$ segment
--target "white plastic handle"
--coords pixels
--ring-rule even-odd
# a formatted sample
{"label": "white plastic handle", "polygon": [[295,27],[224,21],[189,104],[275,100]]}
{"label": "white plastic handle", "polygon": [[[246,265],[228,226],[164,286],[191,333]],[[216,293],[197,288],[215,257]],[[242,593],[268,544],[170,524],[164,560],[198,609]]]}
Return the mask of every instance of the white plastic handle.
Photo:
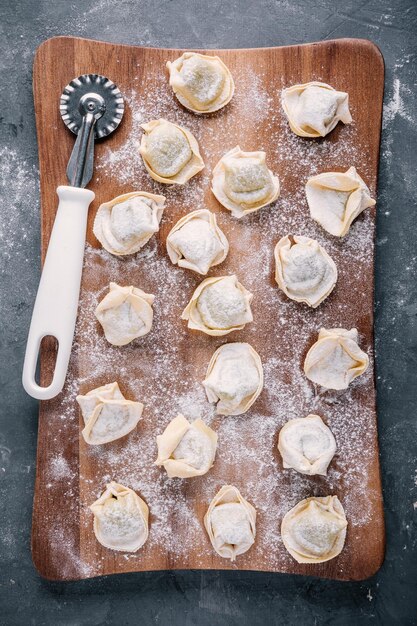
{"label": "white plastic handle", "polygon": [[[44,400],[54,398],[62,389],[65,381],[71,350],[76,320],[83,263],[88,207],[96,195],[90,190],[67,186],[58,186],[57,191],[59,203],[51,235],[35,302],[28,338],[24,363],[22,380],[24,388],[29,395],[35,398]],[[36,383],[35,374],[41,340],[46,336],[54,336],[58,342],[58,350],[53,378],[49,387],[41,387]]]}

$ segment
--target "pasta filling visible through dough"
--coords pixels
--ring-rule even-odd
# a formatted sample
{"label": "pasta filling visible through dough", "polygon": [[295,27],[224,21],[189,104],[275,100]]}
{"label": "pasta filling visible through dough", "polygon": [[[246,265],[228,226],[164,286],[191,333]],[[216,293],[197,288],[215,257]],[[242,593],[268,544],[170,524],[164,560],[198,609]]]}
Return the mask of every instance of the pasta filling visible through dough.
{"label": "pasta filling visible through dough", "polygon": [[207,59],[202,58],[200,55],[195,55],[183,61],[181,73],[184,83],[184,89],[192,98],[196,102],[204,107],[206,107],[221,95],[225,82],[225,77],[223,73],[219,71],[218,67]]}
{"label": "pasta filling visible through dough", "polygon": [[153,169],[159,176],[169,178],[174,176],[179,173],[190,160],[192,156],[191,148],[187,139],[182,131],[177,127],[172,124],[158,126],[148,135],[147,144],[147,159]]}
{"label": "pasta filling visible through dough", "polygon": [[211,522],[215,539],[221,539],[222,543],[230,544],[234,547],[238,546],[242,543],[253,543],[253,536],[249,518],[246,510],[242,504],[232,502],[219,505],[214,508],[211,515]]}
{"label": "pasta filling visible through dough", "polygon": [[100,525],[102,534],[104,538],[110,541],[116,538],[126,541],[130,541],[136,536],[144,531],[145,527],[144,522],[136,508],[129,498],[124,503],[114,497],[104,502],[102,511],[100,515]]}
{"label": "pasta filling visible through dough", "polygon": [[352,122],[348,104],[348,93],[337,91],[328,84],[317,82],[311,82],[306,84],[296,85],[283,90],[282,99],[284,111],[289,121],[290,127],[293,132],[302,137],[324,137],[333,130],[339,121],[348,124]]}
{"label": "pasta filling visible through dough", "polygon": [[313,85],[305,89],[299,97],[298,104],[295,114],[296,120],[300,126],[303,126],[307,132],[317,132],[322,136],[326,134],[326,130],[336,114],[338,103],[338,99],[334,92]]}
{"label": "pasta filling visible through dough", "polygon": [[311,217],[332,235],[342,237],[348,233],[351,225],[358,215],[367,208],[374,206],[376,202],[371,198],[369,189],[354,167],[350,167],[346,172],[326,172],[310,178],[306,185],[306,194]]}
{"label": "pasta filling visible through dough", "polygon": [[144,131],[140,146],[140,152],[146,168],[153,179],[164,184],[184,184],[192,177],[204,168],[204,163],[201,157],[197,140],[187,129],[163,119],[149,121],[141,126]]}
{"label": "pasta filling visible through dough", "polygon": [[145,502],[131,489],[112,481],[107,486],[100,498],[93,503],[90,508],[94,515],[94,532],[97,539],[103,546],[115,550],[130,552],[135,552],[146,542],[148,535],[148,523],[149,509]]}
{"label": "pasta filling visible through dough", "polygon": [[143,320],[131,305],[130,302],[124,302],[117,307],[105,310],[102,315],[104,323],[109,326],[118,326],[118,332],[131,336],[138,336],[141,332],[145,325]]}
{"label": "pasta filling visible through dough", "polygon": [[239,415],[245,413],[253,404],[263,389],[263,370],[261,360],[259,356],[249,343],[231,343],[224,345],[217,349],[210,361],[203,384],[210,402],[217,402],[217,413],[225,415]]}
{"label": "pasta filling visible through dough", "polygon": [[337,556],[343,548],[346,535],[347,522],[343,507],[336,496],[328,496],[326,497],[312,497],[301,501],[284,516],[281,528],[282,539],[286,548],[298,563],[321,563],[329,560]]}
{"label": "pasta filling visible through dough", "polygon": [[176,223],[168,235],[166,243],[168,255],[173,263],[204,275],[210,268],[223,262],[227,255],[229,250],[228,240],[218,225],[215,214],[206,209],[200,209],[187,214]]}
{"label": "pasta filling visible through dough", "polygon": [[80,395],[75,398],[80,406],[85,426],[81,433],[89,445],[99,445],[112,442],[130,433],[137,425],[141,417],[143,409],[143,403],[126,400],[120,391],[118,383],[116,382],[92,390],[84,396]]}
{"label": "pasta filling visible through dough", "polygon": [[284,468],[292,468],[301,473],[308,475],[326,475],[328,466],[333,457],[336,450],[336,442],[330,429],[326,426],[318,415],[309,415],[304,418],[290,420],[284,425],[279,434],[278,448],[281,454]]}
{"label": "pasta filling visible through dough", "polygon": [[252,319],[248,307],[247,303],[240,289],[236,286],[235,281],[232,275],[221,280],[206,287],[202,292],[197,301],[197,308],[206,326],[212,329],[226,329],[234,326],[238,326],[246,323]]}
{"label": "pasta filling visible through dough", "polygon": [[170,75],[170,83],[178,100],[187,108],[195,113],[200,114],[214,112],[225,106],[232,99],[234,92],[234,82],[229,70],[219,57],[187,52],[173,62],[168,61],[167,65]]}
{"label": "pasta filling visible through dough", "polygon": [[235,162],[225,163],[225,192],[230,199],[236,203],[246,205],[250,207],[266,200],[271,193],[273,188],[270,174],[265,163],[260,163],[256,158],[248,159],[242,162]]}
{"label": "pasta filling visible through dough", "polygon": [[239,405],[242,400],[253,394],[257,390],[259,383],[259,376],[258,371],[253,363],[245,361],[227,360],[219,369],[215,386],[216,393],[224,403],[231,403]]}
{"label": "pasta filling visible through dough", "polygon": [[282,237],[277,244],[274,251],[276,265],[275,280],[287,296],[296,301],[305,303],[314,308],[323,302],[332,291],[337,281],[337,270],[336,265],[324,249],[313,239],[301,236],[293,236],[291,241],[290,236]]}
{"label": "pasta filling visible through dough", "polygon": [[147,231],[149,223],[152,222],[152,209],[149,201],[136,197],[115,205],[111,214],[110,222],[112,231],[116,238],[125,244],[129,244],[137,238],[142,236]]}
{"label": "pasta filling visible through dough", "polygon": [[278,178],[268,168],[266,162],[266,155],[264,151],[250,152],[244,152],[237,146],[222,157],[213,170],[212,190],[216,198],[223,206],[231,211],[234,217],[240,218],[265,206],[275,201],[279,195],[280,187]]}
{"label": "pasta filling visible through dough", "polygon": [[301,248],[297,246],[293,246],[288,255],[288,261],[283,270],[284,280],[289,284],[294,292],[302,294],[308,293],[320,286],[327,272],[327,265],[324,258],[316,254],[315,251],[309,248]]}
{"label": "pasta filling visible through dough", "polygon": [[117,197],[110,201],[100,205],[94,221],[93,232],[104,248],[113,255],[121,256],[136,253],[147,243],[154,233],[158,232],[165,205],[165,197],[143,192],[132,192]]}
{"label": "pasta filling visible through dough", "polygon": [[206,434],[192,426],[191,426],[172,453],[172,457],[177,460],[182,460],[189,465],[199,470],[205,469],[207,470],[210,468],[212,461],[211,445]]}
{"label": "pasta filling visible through dough", "polygon": [[341,390],[347,388],[351,381],[365,372],[369,364],[369,356],[358,347],[358,333],[356,329],[321,329],[317,341],[310,349],[307,354],[304,365],[304,370],[307,377],[313,382],[329,389]]}
{"label": "pasta filling visible through dough", "polygon": [[153,319],[153,312],[152,305],[154,301],[154,296],[132,286],[126,287],[122,287],[114,283],[110,283],[109,292],[98,305],[95,312],[96,317],[102,326],[107,340],[112,344],[118,346],[122,346],[127,344],[137,338],[145,335],[151,330]]}
{"label": "pasta filling visible through dough", "polygon": [[169,477],[189,478],[206,474],[213,465],[217,444],[217,434],[200,419],[195,420],[191,425],[183,415],[180,414],[170,422],[162,434],[157,436],[158,457],[155,464],[164,467]]}
{"label": "pasta filling visible through dough", "polygon": [[102,409],[101,407],[99,418],[94,425],[91,432],[92,436],[97,438],[110,437],[115,435],[126,427],[129,421],[130,414],[129,407],[121,403],[119,404],[114,404],[104,403]]}
{"label": "pasta filling visible through dough", "polygon": [[206,274],[213,261],[222,249],[222,245],[216,237],[208,223],[202,220],[194,220],[185,224],[180,230],[175,232],[172,236],[172,242],[186,260],[195,265],[200,265]]}
{"label": "pasta filling visible through dough", "polygon": [[236,487],[229,485],[224,485],[211,502],[204,518],[204,524],[212,544],[217,553],[224,558],[234,561],[238,555],[245,553],[255,542],[256,532],[256,510],[240,493]]}
{"label": "pasta filling visible through dough", "polygon": [[314,501],[311,506],[311,510],[308,516],[303,516],[294,528],[294,538],[299,546],[301,551],[309,555],[314,555],[318,557],[324,553],[332,550],[338,538],[340,532],[345,526],[342,522],[335,518],[329,513],[318,508]]}

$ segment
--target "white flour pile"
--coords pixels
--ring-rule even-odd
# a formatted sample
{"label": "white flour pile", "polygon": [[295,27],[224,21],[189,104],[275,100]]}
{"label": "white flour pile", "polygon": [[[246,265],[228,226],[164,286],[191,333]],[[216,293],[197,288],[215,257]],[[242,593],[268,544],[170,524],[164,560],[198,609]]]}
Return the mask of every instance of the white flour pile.
{"label": "white flour pile", "polygon": [[[81,448],[80,509],[86,542],[81,549],[90,556],[78,563],[74,541],[58,526],[50,539],[55,558],[69,561],[86,575],[100,573],[95,563],[109,554],[96,542],[92,530],[92,515],[88,508],[111,479],[135,489],[150,507],[150,533],[148,542],[138,554],[114,555],[119,567],[133,570],[151,562],[154,554],[168,554],[170,567],[189,567],[188,556],[193,553],[192,567],[207,564],[213,551],[201,521],[209,503],[223,483],[232,482],[258,510],[257,539],[248,554],[238,558],[236,567],[277,568],[293,563],[282,543],[279,530],[282,516],[302,498],[313,495],[338,495],[345,509],[349,525],[347,546],[337,561],[342,572],[355,549],[355,540],[368,526],[372,513],[372,501],[379,497],[368,488],[375,428],[372,400],[372,368],[345,392],[317,393],[302,372],[302,360],[321,327],[367,325],[372,306],[372,269],[374,223],[368,210],[357,220],[343,241],[330,237],[310,219],[304,193],[305,178],[322,170],[355,166],[366,182],[370,182],[366,137],[359,138],[355,126],[337,128],[338,140],[311,141],[298,138],[289,129],[280,107],[280,83],[267,93],[262,70],[236,73],[236,96],[226,110],[204,119],[190,114],[175,103],[162,69],[156,85],[140,97],[136,91],[126,94],[131,123],[126,142],[115,150],[104,145],[97,161],[98,182],[110,179],[116,188],[126,192],[141,189],[166,195],[168,204],[161,223],[169,228],[186,212],[207,206],[205,200],[212,198],[210,188],[211,171],[223,153],[238,144],[245,150],[267,149],[267,165],[281,177],[281,197],[275,204],[237,222],[227,211],[218,209],[218,221],[232,245],[227,261],[209,275],[236,274],[244,286],[254,293],[253,308],[254,322],[224,338],[211,338],[188,331],[180,315],[201,277],[172,265],[159,238],[155,237],[135,256],[119,258],[87,245],[83,289],[69,379],[59,410],[50,417],[52,430],[71,443],[72,462],[66,471],[63,457],[51,455],[46,478],[49,487],[64,489],[68,519],[78,520],[78,499],[74,495],[74,472],[77,464],[79,411],[74,396],[117,379],[126,398],[145,403],[143,417],[134,433],[109,445]],[[318,240],[334,259],[339,269],[339,281],[333,294],[316,311],[287,299],[274,284],[273,246],[285,234],[307,235]],[[261,355],[265,376],[264,391],[247,415],[236,417],[218,417],[208,402],[202,384],[210,354],[226,341],[249,341]],[[160,186],[149,178],[139,156],[140,124],[163,116],[190,129],[199,141],[206,168],[183,188]],[[155,438],[180,411],[190,420],[200,417],[218,432],[219,442],[215,465],[207,475],[187,480],[167,478],[164,470],[154,465],[157,453]],[[283,468],[276,447],[280,427],[289,419],[310,413],[320,414],[334,433],[338,448],[327,477],[308,477]],[[110,280],[126,286],[131,284],[155,295],[153,332],[121,349],[107,344],[92,312],[108,290]],[[360,341],[372,358],[371,347]]]}

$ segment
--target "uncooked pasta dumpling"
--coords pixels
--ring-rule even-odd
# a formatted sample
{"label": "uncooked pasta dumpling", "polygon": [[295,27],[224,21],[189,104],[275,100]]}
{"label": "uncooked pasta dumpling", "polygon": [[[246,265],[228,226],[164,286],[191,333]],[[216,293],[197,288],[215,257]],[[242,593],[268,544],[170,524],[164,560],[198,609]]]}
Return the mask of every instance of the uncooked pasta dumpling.
{"label": "uncooked pasta dumpling", "polygon": [[107,341],[116,346],[122,346],[127,344],[137,338],[145,335],[150,332],[152,326],[153,316],[153,312],[152,305],[154,301],[154,296],[146,293],[139,289],[131,286],[125,287],[120,286],[115,283],[110,283],[109,292],[98,305],[95,311],[95,314],[103,329]]}
{"label": "uncooked pasta dumpling", "polygon": [[94,515],[94,532],[97,539],[104,547],[118,551],[135,552],[141,548],[148,538],[148,524],[149,510],[147,504],[131,489],[113,481],[107,485],[103,494],[89,507]]}
{"label": "uncooked pasta dumpling", "polygon": [[376,201],[371,198],[369,189],[354,167],[350,167],[345,173],[339,172],[326,172],[310,178],[306,185],[306,194],[311,216],[317,222],[328,232],[332,235],[342,237],[346,235],[354,219],[364,210],[375,205]]}
{"label": "uncooked pasta dumpling", "polygon": [[334,455],[336,450],[336,443],[333,435],[330,429],[325,425],[320,416],[311,414],[304,418],[291,419],[284,425],[279,434],[278,448],[282,458],[284,468],[291,468],[303,474],[310,475],[326,475],[328,466]]}
{"label": "uncooked pasta dumpling", "polygon": [[140,191],[121,195],[101,205],[98,210],[94,221],[93,230],[96,237],[107,251],[115,255],[129,255],[137,252],[147,243],[154,233],[158,232],[165,204],[165,197]]}
{"label": "uncooked pasta dumpling", "polygon": [[90,391],[85,395],[79,395],[75,398],[80,407],[84,422],[87,422],[97,405],[108,400],[123,400],[124,397],[120,390],[118,383],[114,382],[115,383],[109,383]]}
{"label": "uncooked pasta dumpling", "polygon": [[313,138],[325,136],[333,130],[339,121],[349,124],[353,121],[349,110],[348,93],[337,91],[329,85],[321,82],[310,82],[305,84],[298,84],[283,90],[282,95],[282,100],[284,111],[287,117],[292,131],[299,136]]}
{"label": "uncooked pasta dumpling", "polygon": [[317,241],[303,236],[284,236],[277,244],[274,250],[276,266],[275,279],[282,291],[290,298],[298,302],[304,302],[315,309],[332,291],[337,281],[337,269],[333,260]]}
{"label": "uncooked pasta dumpling", "polygon": [[152,178],[158,182],[169,184],[183,184],[204,168],[204,163],[201,157],[197,140],[187,129],[163,119],[158,119],[142,125],[144,132],[140,146],[140,152],[147,170]]}
{"label": "uncooked pasta dumpling", "polygon": [[278,198],[280,190],[279,179],[268,168],[266,162],[266,155],[264,151],[250,152],[244,152],[237,146],[222,157],[213,170],[212,191],[220,204],[231,211],[234,217],[240,218],[261,208],[272,203]]}
{"label": "uncooked pasta dumpling", "polygon": [[345,542],[347,522],[343,507],[336,496],[329,496],[325,497],[311,497],[301,501],[284,516],[281,527],[281,532],[283,543],[288,551],[298,563],[321,563],[334,558],[342,551]]}
{"label": "uncooked pasta dumpling", "polygon": [[222,415],[240,415],[246,412],[253,404],[263,389],[263,370],[261,360],[256,351],[247,343],[228,343],[218,348],[211,358],[203,384],[209,401],[217,403],[216,412]]}
{"label": "uncooked pasta dumpling", "polygon": [[222,230],[218,227],[215,214],[206,209],[200,209],[187,214],[177,222],[168,235],[166,242],[168,254],[172,263],[204,275],[208,272],[210,268],[223,262],[229,251],[228,241]]}
{"label": "uncooked pasta dumpling", "polygon": [[304,372],[309,380],[326,388],[338,390],[346,389],[352,380],[364,373],[369,366],[369,356],[358,347],[358,331],[354,328],[350,330],[337,328],[335,329],[320,329],[317,342],[309,349],[304,364]]}
{"label": "uncooked pasta dumpling", "polygon": [[182,415],[180,414],[170,422],[162,435],[157,436],[158,457],[155,465],[163,466],[169,477],[187,478],[206,474],[213,465],[217,444],[217,434],[200,419],[191,423]]}
{"label": "uncooked pasta dumpling", "polygon": [[238,555],[245,553],[255,542],[256,532],[256,510],[240,493],[236,487],[229,485],[224,485],[211,502],[204,518],[204,524],[214,549],[222,557],[234,561]]}
{"label": "uncooked pasta dumpling", "polygon": [[209,335],[216,336],[221,336],[236,330],[240,330],[249,322],[253,320],[250,305],[253,295],[240,284],[235,275],[206,278],[195,290],[189,303],[182,313],[182,319],[188,320],[188,328],[199,330]]}
{"label": "uncooked pasta dumpling", "polygon": [[93,445],[105,444],[118,439],[130,433],[136,426],[141,417],[143,409],[143,403],[126,400],[120,391],[117,381],[89,391],[85,396],[80,395],[75,398],[80,406],[85,426],[82,432],[83,437],[88,444]]}
{"label": "uncooked pasta dumpling", "polygon": [[234,92],[234,82],[229,70],[219,57],[192,52],[187,52],[173,62],[168,61],[167,66],[170,76],[169,82],[179,102],[188,109],[198,114],[214,112],[222,108],[232,99]]}

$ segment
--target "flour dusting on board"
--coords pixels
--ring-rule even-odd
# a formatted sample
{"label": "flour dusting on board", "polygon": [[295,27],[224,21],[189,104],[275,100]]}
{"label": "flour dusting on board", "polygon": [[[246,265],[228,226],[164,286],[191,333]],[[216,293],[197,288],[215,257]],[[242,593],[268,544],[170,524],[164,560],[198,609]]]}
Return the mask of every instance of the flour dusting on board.
{"label": "flour dusting on board", "polygon": [[[179,316],[202,277],[172,265],[160,237],[155,235],[138,254],[120,259],[87,244],[83,283],[75,341],[65,393],[54,416],[54,427],[66,435],[76,454],[66,469],[64,457],[52,457],[45,478],[49,485],[63,484],[68,500],[80,498],[80,510],[75,503],[67,514],[82,517],[82,571],[101,574],[107,552],[96,542],[92,530],[92,515],[88,508],[112,479],[136,490],[150,508],[150,535],[145,547],[136,554],[115,555],[116,562],[128,564],[126,570],[138,568],[145,554],[168,554],[171,567],[187,567],[189,555],[193,553],[192,566],[206,563],[213,553],[201,521],[209,503],[223,483],[232,482],[258,510],[257,539],[250,551],[236,561],[249,568],[253,558],[259,568],[278,569],[293,562],[282,544],[279,528],[283,515],[301,499],[313,495],[339,495],[349,520],[348,545],[353,545],[357,533],[369,523],[378,494],[369,490],[368,475],[374,462],[372,447],[375,431],[371,368],[345,392],[319,391],[303,376],[302,359],[322,327],[351,327],[368,318],[373,285],[362,283],[364,268],[371,277],[374,223],[369,210],[361,214],[343,241],[329,236],[310,218],[303,188],[308,176],[333,168],[344,171],[353,164],[368,183],[369,177],[366,137],[359,139],[354,125],[337,129],[338,140],[307,141],[295,136],[289,129],[280,106],[281,82],[266,89],[263,73],[250,68],[236,77],[236,96],[224,112],[205,118],[194,116],[176,104],[162,70],[152,88],[140,96],[134,88],[125,94],[130,124],[125,142],[117,148],[104,147],[97,160],[97,180],[114,179],[114,186],[126,192],[138,189],[164,194],[168,202],[161,224],[165,233],[182,214],[208,205],[212,169],[222,154],[239,143],[244,150],[267,149],[267,165],[281,177],[281,196],[276,203],[239,221],[219,208],[218,223],[232,244],[228,259],[209,275],[236,274],[245,287],[254,293],[253,308],[254,322],[224,338],[213,338],[190,332]],[[273,247],[283,234],[307,235],[320,241],[339,268],[339,282],[334,293],[316,311],[290,301],[279,291],[273,280]],[[247,414],[237,417],[217,416],[201,385],[211,353],[226,341],[249,341],[261,356],[266,381],[262,394]],[[167,187],[150,180],[138,153],[142,123],[161,117],[185,126],[198,138],[207,168],[183,187]],[[126,398],[144,403],[143,417],[135,431],[123,439],[103,446],[88,446],[80,440],[80,494],[73,491],[80,418],[75,396],[117,379]],[[168,479],[163,469],[154,465],[157,454],[156,437],[180,411],[190,420],[202,417],[218,434],[219,442],[214,467],[207,475],[187,480]],[[337,452],[326,477],[308,477],[283,468],[276,446],[280,428],[289,419],[302,416],[317,412],[331,428],[337,443]],[[107,292],[110,280],[122,285],[133,285],[155,295],[153,329],[147,336],[120,349],[107,343],[94,316],[94,309]],[[269,137],[267,145],[254,144],[258,125],[265,130],[259,137]],[[60,542],[59,559],[66,541],[59,529],[49,541]],[[349,559],[347,547],[337,560],[341,572]],[[361,346],[374,360],[369,342],[361,335]],[[371,399],[366,405],[358,399],[365,388]],[[67,557],[78,553],[68,538]],[[190,348],[190,361],[182,360]],[[241,122],[236,129],[236,116]]]}

